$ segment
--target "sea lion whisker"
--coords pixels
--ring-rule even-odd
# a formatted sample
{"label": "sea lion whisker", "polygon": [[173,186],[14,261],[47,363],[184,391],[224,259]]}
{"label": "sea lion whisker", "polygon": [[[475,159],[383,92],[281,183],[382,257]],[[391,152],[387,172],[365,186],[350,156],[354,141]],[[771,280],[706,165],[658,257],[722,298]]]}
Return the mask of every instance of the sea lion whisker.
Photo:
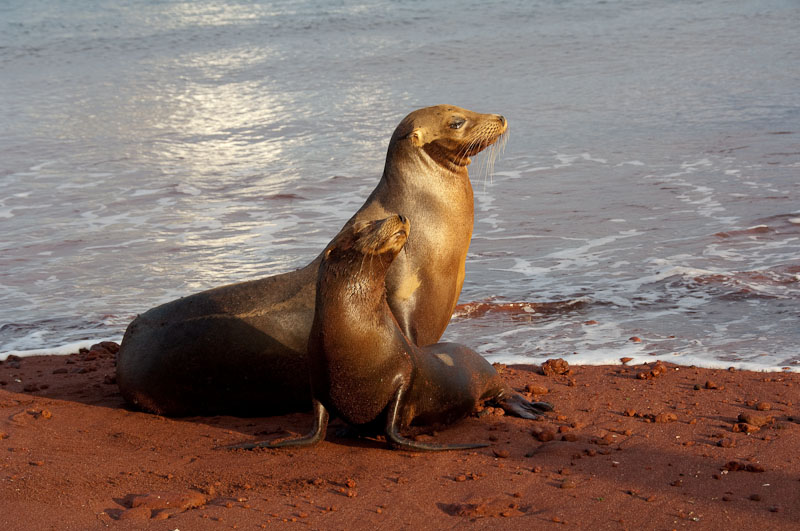
{"label": "sea lion whisker", "polygon": [[487,156],[487,173],[490,183],[493,183],[493,179],[495,163],[498,156],[499,147],[496,141],[491,147]]}
{"label": "sea lion whisker", "polygon": [[493,167],[492,169],[494,174],[494,164],[498,158],[504,154],[509,137],[508,130],[507,130],[501,134],[499,139],[498,146],[496,152],[492,155],[496,158],[493,160]]}
{"label": "sea lion whisker", "polygon": [[492,152],[494,151],[495,147],[493,144],[489,149],[489,151],[481,162],[479,174],[483,182],[483,189],[485,193],[487,184],[490,180],[490,168]]}
{"label": "sea lion whisker", "polygon": [[490,177],[493,183],[493,178],[495,170],[495,165],[498,158],[504,153],[508,138],[508,130],[506,130],[497,137],[492,145],[492,148],[489,155],[490,157]]}
{"label": "sea lion whisker", "polygon": [[463,144],[456,153],[454,158],[460,163],[462,161],[467,157],[467,155],[469,148],[469,142]]}
{"label": "sea lion whisker", "polygon": [[475,128],[467,134],[463,141],[462,146],[459,150],[457,157],[461,160],[468,157],[472,150],[480,141],[483,135],[481,128]]}
{"label": "sea lion whisker", "polygon": [[469,141],[464,150],[464,156],[461,158],[466,158],[470,156],[474,149],[481,144],[482,140],[482,135],[477,135]]}
{"label": "sea lion whisker", "polygon": [[469,155],[467,155],[469,148],[470,143],[467,143],[460,148],[456,156],[459,161],[461,161],[467,157]]}
{"label": "sea lion whisker", "polygon": [[[486,177],[489,170],[488,159],[483,159],[477,171],[478,175],[477,179],[483,181],[483,188],[486,192]],[[485,136],[482,136],[474,141],[472,146],[469,152],[480,151],[479,147],[483,145],[489,137]]]}
{"label": "sea lion whisker", "polygon": [[482,142],[483,142],[486,137],[486,133],[485,128],[481,127],[482,128],[476,128],[473,132],[470,138],[471,144],[471,149],[473,149],[477,146]]}

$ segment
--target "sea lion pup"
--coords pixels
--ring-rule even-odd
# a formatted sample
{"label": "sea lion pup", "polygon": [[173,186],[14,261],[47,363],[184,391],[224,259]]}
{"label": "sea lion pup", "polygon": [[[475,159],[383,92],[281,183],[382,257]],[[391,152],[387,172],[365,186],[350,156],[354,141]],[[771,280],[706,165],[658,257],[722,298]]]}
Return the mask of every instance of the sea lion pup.
{"label": "sea lion pup", "polygon": [[[281,275],[219,287],[161,305],[137,317],[126,330],[117,359],[117,382],[124,399],[137,407],[163,415],[220,414],[265,416],[301,410],[309,405],[306,346],[314,315],[315,285],[321,255],[304,268]],[[473,193],[467,169],[471,157],[496,142],[508,127],[504,117],[493,114],[479,114],[453,106],[441,105],[413,111],[400,122],[390,140],[382,179],[357,213],[345,225],[382,218],[400,211],[415,219],[415,231],[406,252],[395,261],[386,278],[387,301],[404,333],[418,346],[438,342],[450,319],[463,285],[465,261],[473,227]]]}
{"label": "sea lion pup", "polygon": [[428,425],[448,424],[467,416],[482,401],[491,401],[513,415],[531,419],[552,408],[550,404],[529,402],[510,388],[487,361],[473,350],[455,343],[441,343],[418,348],[403,334],[388,304],[385,282],[388,268],[406,243],[411,223],[400,214],[381,220],[359,222],[342,231],[326,249],[318,274],[315,312],[308,348],[314,423],[312,431],[302,438],[273,443],[267,442],[241,444],[237,448],[310,446],[324,439],[330,413],[355,426],[368,425],[384,418],[386,440],[395,448],[409,450],[446,450],[482,447],[486,444],[435,444],[415,441],[402,436],[400,432],[411,424]]}

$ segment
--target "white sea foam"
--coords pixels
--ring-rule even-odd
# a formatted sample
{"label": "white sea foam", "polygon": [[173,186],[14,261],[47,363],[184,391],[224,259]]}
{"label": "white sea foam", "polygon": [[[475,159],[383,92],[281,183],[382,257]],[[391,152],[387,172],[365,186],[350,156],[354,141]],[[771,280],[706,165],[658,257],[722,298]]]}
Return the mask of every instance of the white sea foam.
{"label": "white sea foam", "polygon": [[[709,369],[727,369],[733,367],[739,370],[747,370],[759,372],[800,372],[800,368],[797,364],[787,365],[780,365],[758,362],[714,360],[702,355],[690,355],[679,353],[673,353],[672,355],[656,356],[643,355],[623,350],[610,349],[594,350],[590,353],[584,354],[577,353],[529,358],[511,354],[493,354],[484,356],[492,363],[517,364],[534,363],[540,363],[552,358],[563,358],[571,365],[586,365],[590,366],[605,365],[622,365],[621,358],[626,357],[633,358],[627,364],[634,365],[664,361],[684,367],[692,366]],[[675,367],[678,372],[681,367]]]}
{"label": "white sea foam", "polygon": [[120,336],[109,338],[101,338],[90,340],[82,340],[48,348],[44,348],[21,350],[5,350],[0,352],[0,361],[6,360],[8,356],[13,355],[23,357],[42,355],[67,355],[77,352],[82,348],[88,348],[93,345],[105,341],[112,341],[120,344],[122,338]]}
{"label": "white sea foam", "polygon": [[[529,327],[520,326],[494,335],[476,350],[492,362],[508,363],[539,363],[551,358],[563,358],[573,365],[591,365],[620,364],[620,358],[627,357],[632,358],[631,364],[651,363],[660,360],[683,366],[695,366],[707,368],[722,368],[735,367],[742,370],[800,372],[800,358],[787,362],[785,358],[764,354],[756,361],[729,356],[724,359],[718,358],[722,345],[718,342],[713,345],[707,345],[698,340],[680,341],[669,337],[660,338],[646,337],[640,342],[631,341],[623,327],[616,323],[602,323],[591,325],[582,325],[575,323],[573,331],[565,333],[561,330],[564,324],[555,321],[544,325],[534,324]],[[659,342],[674,343],[679,348],[655,352]]]}

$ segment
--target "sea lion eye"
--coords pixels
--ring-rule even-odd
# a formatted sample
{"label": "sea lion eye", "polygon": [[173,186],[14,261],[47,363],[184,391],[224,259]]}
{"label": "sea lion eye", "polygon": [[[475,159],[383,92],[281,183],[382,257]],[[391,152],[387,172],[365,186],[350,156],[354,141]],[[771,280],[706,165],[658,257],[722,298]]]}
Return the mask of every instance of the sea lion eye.
{"label": "sea lion eye", "polygon": [[464,125],[465,121],[464,119],[459,118],[455,118],[450,124],[450,128],[453,129],[459,129]]}

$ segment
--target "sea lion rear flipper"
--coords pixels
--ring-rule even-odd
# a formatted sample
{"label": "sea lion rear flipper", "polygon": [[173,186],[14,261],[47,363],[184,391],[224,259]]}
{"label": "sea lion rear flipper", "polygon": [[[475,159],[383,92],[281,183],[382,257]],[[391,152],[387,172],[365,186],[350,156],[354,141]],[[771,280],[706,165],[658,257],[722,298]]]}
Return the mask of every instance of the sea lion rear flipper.
{"label": "sea lion rear flipper", "polygon": [[530,402],[521,395],[515,392],[502,395],[492,400],[493,403],[500,407],[508,414],[519,417],[532,420],[538,419],[542,413],[554,410],[554,406],[550,403],[546,402]]}
{"label": "sea lion rear flipper", "polygon": [[413,451],[437,451],[458,450],[473,449],[487,447],[489,444],[445,444],[425,443],[409,439],[401,435],[398,430],[399,426],[401,404],[405,393],[405,388],[400,385],[388,407],[386,425],[386,434],[387,440],[394,449]]}
{"label": "sea lion rear flipper", "polygon": [[280,448],[295,448],[313,446],[324,440],[326,434],[329,415],[326,409],[316,398],[313,402],[314,423],[310,432],[299,438],[285,440],[277,442],[267,441],[263,441],[255,443],[245,443],[229,446],[230,449]]}

